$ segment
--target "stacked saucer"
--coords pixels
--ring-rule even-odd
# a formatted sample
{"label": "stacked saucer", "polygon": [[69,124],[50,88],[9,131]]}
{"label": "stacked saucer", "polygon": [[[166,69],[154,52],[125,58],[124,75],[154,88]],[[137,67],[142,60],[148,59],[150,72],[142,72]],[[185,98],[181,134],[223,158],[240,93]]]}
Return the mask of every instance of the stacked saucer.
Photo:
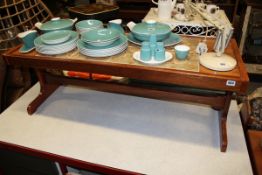
{"label": "stacked saucer", "polygon": [[115,41],[120,37],[120,35],[118,31],[113,29],[99,29],[97,30],[93,30],[83,33],[81,37],[81,40],[86,43],[93,46],[106,46],[111,44]]}
{"label": "stacked saucer", "polygon": [[84,55],[94,57],[105,57],[115,55],[122,52],[127,48],[128,44],[128,42],[127,37],[121,34],[120,33],[119,37],[110,44],[105,46],[98,46],[92,45],[83,41],[82,39],[78,40],[77,45],[78,48],[81,54],[82,53]]}
{"label": "stacked saucer", "polygon": [[42,54],[51,55],[61,54],[64,53],[68,52],[72,50],[76,47],[76,43],[78,38],[78,33],[73,31],[67,30],[56,30],[58,31],[54,31],[46,33],[38,37],[34,40],[35,48],[36,46],[36,51]]}

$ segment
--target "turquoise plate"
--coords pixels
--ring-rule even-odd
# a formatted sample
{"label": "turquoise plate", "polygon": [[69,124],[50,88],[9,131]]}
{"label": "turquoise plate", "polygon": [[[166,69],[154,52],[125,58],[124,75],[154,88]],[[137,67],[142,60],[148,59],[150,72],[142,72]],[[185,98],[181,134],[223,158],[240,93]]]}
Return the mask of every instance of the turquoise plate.
{"label": "turquoise plate", "polygon": [[56,30],[58,31],[54,31],[46,33],[42,35],[41,34],[41,39],[44,43],[49,44],[58,44],[66,41],[70,38],[71,34],[72,33],[68,30]]}
{"label": "turquoise plate", "polygon": [[74,31],[69,31],[70,35],[69,39],[66,41],[55,45],[51,45],[47,44],[42,41],[41,36],[38,36],[34,41],[35,46],[38,47],[47,47],[47,48],[49,47],[60,46],[60,47],[64,45],[68,45],[68,44],[72,43],[78,39],[78,33]]}
{"label": "turquoise plate", "polygon": [[85,42],[103,42],[107,41],[116,40],[119,36],[120,35],[118,31],[113,29],[99,29],[97,30],[93,30],[86,32],[82,34],[81,40]]}
{"label": "turquoise plate", "polygon": [[115,41],[111,44],[106,46],[103,46],[99,47],[88,44],[81,40],[80,39],[77,43],[77,47],[80,49],[98,50],[102,50],[105,49],[105,50],[113,48],[123,44],[127,42],[127,37],[123,35],[120,35],[120,38]]}
{"label": "turquoise plate", "polygon": [[[167,39],[163,40],[164,46],[171,46],[177,44],[181,42],[181,38],[178,34],[172,33],[171,33],[169,37]],[[133,43],[138,45],[142,45],[142,42],[144,41],[141,41],[135,38],[133,34],[131,33],[130,32],[127,36],[128,40]]]}

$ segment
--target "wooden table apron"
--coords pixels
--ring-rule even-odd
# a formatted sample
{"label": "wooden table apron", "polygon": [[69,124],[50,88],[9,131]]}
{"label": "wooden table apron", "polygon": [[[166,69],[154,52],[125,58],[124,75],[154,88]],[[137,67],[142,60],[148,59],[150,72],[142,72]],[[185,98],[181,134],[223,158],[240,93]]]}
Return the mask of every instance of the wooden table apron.
{"label": "wooden table apron", "polygon": [[[27,110],[29,114],[33,114],[45,99],[56,90],[59,85],[68,84],[87,86],[92,89],[103,91],[133,95],[151,98],[174,101],[181,100],[209,105],[220,112],[220,148],[222,152],[225,152],[227,147],[227,138],[226,123],[228,111],[233,92],[244,94],[247,88],[249,79],[241,57],[235,40],[231,40],[226,52],[232,56],[237,60],[237,64],[236,68],[228,72],[218,72],[207,69],[201,66],[199,72],[184,71],[150,66],[142,66],[105,62],[92,59],[78,60],[67,58],[55,58],[51,56],[37,56],[35,51],[25,54],[18,53],[19,47],[14,48],[5,53],[4,56],[5,61],[10,65],[17,65],[30,67],[35,69],[40,83],[41,89],[37,98],[30,103]],[[226,91],[225,95],[203,95],[178,92],[169,88],[168,89],[140,86],[131,86],[127,84],[112,83],[99,81],[78,79],[59,76],[53,76],[46,73],[46,69],[70,70],[75,71],[84,71],[92,73],[98,73],[124,77],[155,82],[186,86],[196,88]],[[235,86],[227,86],[228,81],[235,81]],[[208,41],[209,48],[213,45],[213,41]]]}

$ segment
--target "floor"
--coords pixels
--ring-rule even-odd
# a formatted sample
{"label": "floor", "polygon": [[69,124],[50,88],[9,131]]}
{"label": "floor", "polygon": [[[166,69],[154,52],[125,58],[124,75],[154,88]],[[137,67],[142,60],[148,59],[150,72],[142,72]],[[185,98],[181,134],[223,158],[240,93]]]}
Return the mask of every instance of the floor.
{"label": "floor", "polygon": [[[15,143],[23,146],[40,149],[46,152],[55,153],[60,155],[77,159],[84,160],[121,169],[131,170],[148,174],[166,175],[175,174],[210,174],[211,171],[213,175],[235,174],[242,175],[252,174],[249,158],[236,102],[233,100],[230,108],[228,120],[228,133],[229,145],[226,153],[221,153],[219,149],[219,132],[217,112],[206,106],[183,103],[176,103],[138,97],[129,96],[95,91],[67,86],[59,88],[38,110],[33,117],[28,117],[25,111],[27,104],[32,98],[36,96],[39,90],[39,86],[35,86],[13,105],[8,110],[3,113],[0,119],[0,140],[10,143]],[[64,105],[71,106],[65,109]]]}

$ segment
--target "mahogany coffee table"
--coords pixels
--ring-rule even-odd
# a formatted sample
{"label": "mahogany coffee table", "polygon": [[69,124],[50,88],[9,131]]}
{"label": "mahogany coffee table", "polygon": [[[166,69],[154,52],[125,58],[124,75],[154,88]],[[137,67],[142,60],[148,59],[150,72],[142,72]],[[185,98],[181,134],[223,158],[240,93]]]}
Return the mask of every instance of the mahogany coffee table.
{"label": "mahogany coffee table", "polygon": [[[45,100],[50,95],[61,85],[71,84],[83,86],[93,89],[110,92],[126,94],[150,98],[173,101],[185,101],[209,105],[214,109],[219,111],[220,139],[221,151],[225,153],[227,146],[227,140],[226,121],[231,99],[234,92],[238,94],[244,95],[247,89],[249,80],[248,75],[238,49],[236,41],[233,38],[225,52],[234,57],[237,61],[237,65],[232,71],[222,72],[212,71],[200,66],[199,71],[185,71],[159,66],[153,66],[133,64],[128,64],[128,60],[134,59],[124,55],[117,61],[111,62],[106,59],[94,59],[87,57],[84,59],[79,59],[74,56],[64,57],[63,55],[53,56],[40,55],[35,51],[25,54],[19,53],[20,46],[9,50],[4,55],[4,59],[8,65],[16,65],[33,68],[36,72],[40,83],[41,89],[37,98],[30,103],[27,110],[29,114],[33,114],[37,109]],[[99,81],[88,79],[80,79],[54,75],[47,72],[47,69],[80,71],[93,73],[106,74],[128,78],[134,80],[139,83],[122,83]],[[214,40],[208,40],[208,47],[212,48]],[[190,40],[199,40],[201,39],[192,37]],[[177,90],[177,86],[182,87],[183,90]],[[148,86],[145,82],[150,82]]]}

